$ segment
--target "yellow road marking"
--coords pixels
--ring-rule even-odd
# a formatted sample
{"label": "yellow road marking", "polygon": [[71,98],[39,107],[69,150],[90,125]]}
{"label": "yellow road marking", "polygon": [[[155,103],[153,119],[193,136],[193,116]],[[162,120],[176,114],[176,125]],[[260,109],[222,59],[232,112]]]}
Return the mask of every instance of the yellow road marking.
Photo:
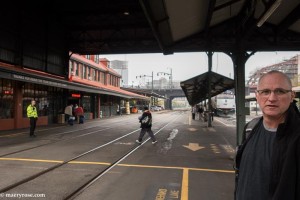
{"label": "yellow road marking", "polygon": [[0,138],[9,137],[13,137],[24,134],[26,133],[14,133],[16,134],[12,134],[4,135],[0,136]]}
{"label": "yellow road marking", "polygon": [[38,162],[53,163],[63,163],[63,161],[55,160],[46,160],[36,159],[32,159],[16,158],[0,158],[0,160],[16,161],[21,161],[34,162]]}
{"label": "yellow road marking", "polygon": [[[220,173],[234,173],[234,171],[232,170],[221,170],[217,169],[199,168],[189,168],[185,167],[165,166],[161,166],[149,165],[145,165],[125,164],[119,164],[116,166],[127,167],[146,168],[166,169],[170,169],[183,170],[185,169],[195,171],[213,172]],[[35,162],[54,163],[62,163],[65,161],[56,160],[52,160],[34,159],[14,158],[0,158],[0,160],[7,161],[18,161]],[[111,165],[111,163],[103,162],[96,162],[76,161],[72,161],[68,163],[71,164],[77,164],[96,165]]]}
{"label": "yellow road marking", "polygon": [[184,147],[193,151],[197,151],[202,149],[206,147],[201,146],[200,147],[198,143],[189,143],[189,145],[181,145]]}
{"label": "yellow road marking", "polygon": [[181,200],[188,200],[188,187],[189,179],[188,181],[189,177],[189,170],[188,168],[184,168],[183,171],[182,183],[181,192]]}
{"label": "yellow road marking", "polygon": [[71,164],[80,164],[95,165],[111,165],[111,163],[101,162],[90,162],[76,161],[72,161],[68,163]]}

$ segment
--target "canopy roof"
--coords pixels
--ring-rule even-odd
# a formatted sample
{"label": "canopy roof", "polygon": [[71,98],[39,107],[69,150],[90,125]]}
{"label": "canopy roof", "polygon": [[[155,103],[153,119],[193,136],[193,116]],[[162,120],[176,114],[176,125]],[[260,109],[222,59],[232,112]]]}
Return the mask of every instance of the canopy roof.
{"label": "canopy roof", "polygon": [[59,38],[54,34],[63,34],[65,43],[69,51],[81,54],[106,54],[129,53],[158,53],[162,52],[166,54],[175,52],[216,51],[232,51],[239,46],[248,51],[275,51],[300,50],[300,22],[299,18],[300,0],[266,0],[262,1],[250,0],[121,0],[87,0],[81,3],[76,3],[70,0],[19,1],[15,0],[2,2],[0,16],[6,19],[3,23],[2,28],[10,27],[9,32],[18,34],[18,31],[26,36],[37,31],[41,33],[46,32],[46,36],[52,40]]}
{"label": "canopy roof", "polygon": [[[209,98],[209,93],[210,91],[211,97],[212,97],[217,95],[227,90],[234,88],[234,80],[233,80],[222,75],[218,74],[214,72],[207,72],[187,80],[180,83],[190,105],[194,105]],[[211,84],[211,90],[209,91],[209,89],[208,84],[210,78]]]}

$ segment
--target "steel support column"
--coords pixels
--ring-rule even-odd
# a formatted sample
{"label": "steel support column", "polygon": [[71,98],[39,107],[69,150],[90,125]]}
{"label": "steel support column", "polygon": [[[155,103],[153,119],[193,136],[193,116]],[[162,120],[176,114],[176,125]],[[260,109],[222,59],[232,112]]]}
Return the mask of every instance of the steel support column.
{"label": "steel support column", "polygon": [[208,51],[207,53],[208,57],[208,111],[207,115],[208,119],[207,118],[208,126],[208,127],[212,127],[211,114],[212,109],[211,98],[211,79],[210,75],[211,77],[212,65],[212,59],[213,53],[212,51]]}
{"label": "steel support column", "polygon": [[237,145],[241,144],[243,131],[246,121],[245,97],[245,64],[249,57],[254,54],[254,52],[249,54],[245,51],[243,50],[239,50],[232,53],[228,54],[232,59],[234,67],[235,90],[236,104],[236,125],[237,137],[236,139]]}

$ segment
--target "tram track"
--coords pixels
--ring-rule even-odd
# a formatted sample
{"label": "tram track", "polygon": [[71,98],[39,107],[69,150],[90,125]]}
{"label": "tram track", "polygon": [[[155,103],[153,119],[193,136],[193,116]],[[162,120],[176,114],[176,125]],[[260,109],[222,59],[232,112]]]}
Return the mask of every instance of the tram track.
{"label": "tram track", "polygon": [[[3,193],[13,189],[39,177],[63,166],[73,161],[83,157],[89,154],[105,147],[134,133],[140,130],[141,129],[137,129],[135,130],[130,132],[122,136],[108,142],[104,144],[100,145],[81,154],[66,160],[47,169],[23,179],[10,185],[0,189],[0,193]],[[138,144],[133,147],[124,155],[123,155],[116,161],[105,169],[103,170],[94,177],[89,181],[79,188],[74,192],[70,193],[73,194],[68,196],[69,199],[72,199],[74,195],[78,194],[78,192],[82,191],[92,183],[97,180],[106,173],[123,160],[147,142],[150,138],[147,138],[142,144],[138,145]],[[157,131],[153,134],[157,134],[181,115],[180,115],[175,117],[171,120],[168,120],[169,122],[163,126]]]}
{"label": "tram track", "polygon": [[[124,123],[127,124],[128,124],[128,119],[124,119],[126,120],[118,121],[113,123],[114,125],[109,126],[102,129],[89,132],[82,134],[69,138],[65,139],[61,139],[53,141],[43,144],[19,150],[7,153],[0,155],[0,158],[16,154],[35,149],[49,145],[61,142],[63,142],[75,139],[82,137],[100,132],[122,126],[125,124],[122,124],[116,126],[115,124],[126,122]],[[57,133],[49,136],[52,136],[65,135],[67,134],[74,133],[87,130],[87,129],[91,129],[96,128],[102,126],[102,124],[99,125],[81,129],[66,131],[61,133]],[[130,122],[135,124],[137,123],[135,122]],[[155,124],[159,122],[156,122],[152,124]],[[136,129],[139,130],[141,129]]]}
{"label": "tram track", "polygon": [[[43,144],[27,148],[4,154],[0,155],[0,159],[2,157],[4,157],[18,153],[24,152],[26,151],[35,149],[49,145],[61,142],[66,141],[72,140],[77,138],[89,135],[100,132],[114,128],[124,125],[125,124],[120,124],[122,125],[115,125],[107,127],[102,129],[89,132],[79,135],[70,138],[62,139],[61,139],[53,141]],[[83,131],[88,129],[97,128],[97,126],[92,127],[86,128],[84,129],[68,131],[61,133],[50,135],[53,136],[68,134],[76,132]],[[115,123],[119,123],[121,122],[117,122]],[[98,128],[100,126],[99,124]]]}
{"label": "tram track", "polygon": [[[136,146],[132,148],[126,153],[113,163],[100,172],[95,176],[71,193],[66,197],[65,196],[64,200],[73,200],[85,190],[92,185],[103,176],[125,159],[132,154],[148,141],[151,139],[149,138],[147,138],[143,143]],[[156,135],[166,127],[178,118],[177,116],[176,118],[172,120],[157,131],[153,134]]]}

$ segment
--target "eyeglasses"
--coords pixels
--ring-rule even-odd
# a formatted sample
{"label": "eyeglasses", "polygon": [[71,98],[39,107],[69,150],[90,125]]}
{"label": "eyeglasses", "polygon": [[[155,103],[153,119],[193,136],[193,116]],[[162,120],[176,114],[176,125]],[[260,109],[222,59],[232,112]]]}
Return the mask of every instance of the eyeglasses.
{"label": "eyeglasses", "polygon": [[281,96],[288,93],[288,92],[292,92],[292,90],[286,90],[281,88],[277,88],[274,90],[266,89],[260,90],[256,90],[257,93],[262,96],[269,96],[271,93],[272,91],[275,95],[280,96]]}

